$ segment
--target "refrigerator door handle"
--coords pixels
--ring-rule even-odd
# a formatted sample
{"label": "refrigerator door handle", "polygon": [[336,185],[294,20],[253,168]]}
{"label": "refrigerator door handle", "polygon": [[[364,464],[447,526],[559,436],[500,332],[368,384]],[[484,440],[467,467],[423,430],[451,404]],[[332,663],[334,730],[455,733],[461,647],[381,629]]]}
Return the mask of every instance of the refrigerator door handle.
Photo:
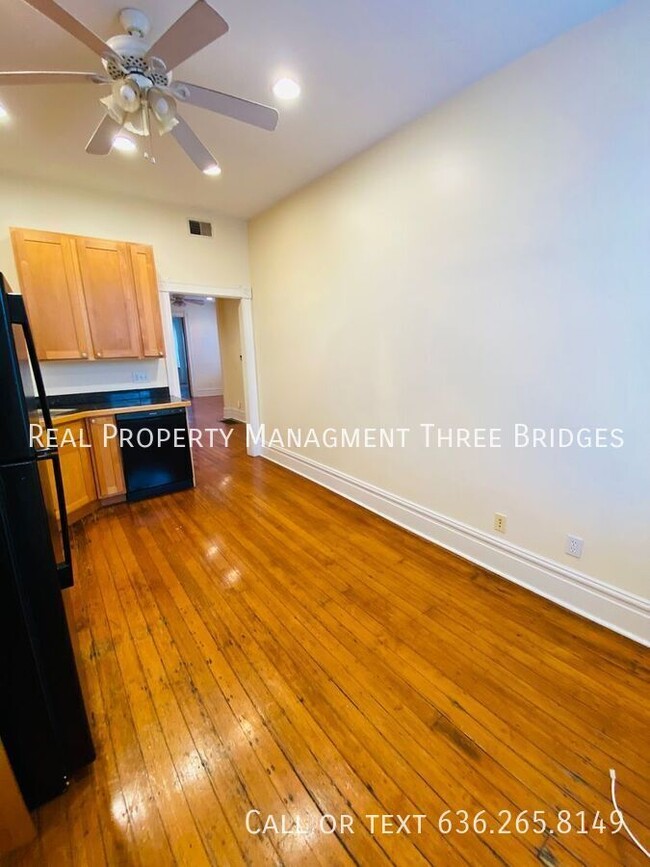
{"label": "refrigerator door handle", "polygon": [[48,429],[52,428],[52,419],[47,397],[34,340],[26,313],[23,299],[21,295],[8,295],[7,300],[12,323],[18,325],[22,328],[36,388],[45,424]]}
{"label": "refrigerator door handle", "polygon": [[58,449],[53,448],[39,451],[36,456],[39,461],[51,460],[54,478],[59,514],[61,536],[63,552],[63,562],[56,564],[61,588],[67,588],[73,586],[72,562],[70,536],[66,508],[62,474]]}
{"label": "refrigerator door handle", "polygon": [[[52,418],[34,341],[22,296],[18,295],[7,295],[7,302],[12,323],[22,328],[28,355],[44,421],[48,431],[53,428]],[[60,520],[60,528],[64,562],[56,564],[62,589],[73,585],[73,579],[70,538],[65,501],[63,482],[58,449],[50,448],[36,451],[36,460],[51,460],[53,470]]]}

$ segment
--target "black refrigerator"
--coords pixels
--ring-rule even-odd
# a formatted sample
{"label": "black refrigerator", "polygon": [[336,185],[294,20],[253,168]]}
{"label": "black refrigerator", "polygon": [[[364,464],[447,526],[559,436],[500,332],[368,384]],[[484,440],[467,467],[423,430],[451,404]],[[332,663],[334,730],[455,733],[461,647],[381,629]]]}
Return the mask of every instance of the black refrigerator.
{"label": "black refrigerator", "polygon": [[[31,810],[64,790],[72,773],[92,761],[95,755],[61,593],[73,583],[70,547],[58,450],[32,441],[30,425],[53,427],[22,296],[8,293],[6,284],[0,274],[0,649],[0,736],[27,805]],[[42,485],[46,472],[54,475],[58,501],[58,520],[47,513]]]}

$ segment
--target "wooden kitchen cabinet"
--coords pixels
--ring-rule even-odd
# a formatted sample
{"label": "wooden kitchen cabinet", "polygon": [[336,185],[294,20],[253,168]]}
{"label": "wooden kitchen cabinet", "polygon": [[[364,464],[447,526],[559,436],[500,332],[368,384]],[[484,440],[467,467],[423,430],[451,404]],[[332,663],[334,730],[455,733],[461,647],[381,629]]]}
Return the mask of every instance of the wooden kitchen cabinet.
{"label": "wooden kitchen cabinet", "polygon": [[133,276],[127,244],[86,238],[76,238],[76,246],[94,356],[97,359],[130,358],[142,357],[141,340],[138,325],[138,313]]}
{"label": "wooden kitchen cabinet", "polygon": [[0,855],[25,845],[36,836],[36,830],[24,801],[2,742],[0,740]]}
{"label": "wooden kitchen cabinet", "polygon": [[[126,493],[126,489],[120,448],[117,438],[106,438],[105,433],[107,426],[116,426],[115,415],[89,418],[88,426],[92,448],[97,494],[101,500],[120,497]],[[109,434],[113,428],[109,427]]]}
{"label": "wooden kitchen cabinet", "polygon": [[163,357],[165,350],[153,250],[150,246],[15,228],[11,232],[20,284],[34,335],[39,358],[43,360],[92,360]]}
{"label": "wooden kitchen cabinet", "polygon": [[88,358],[90,350],[90,343],[85,304],[73,241],[70,236],[33,230],[11,229],[11,236],[20,283],[37,349],[39,360],[78,360]]}
{"label": "wooden kitchen cabinet", "polygon": [[[97,503],[97,492],[93,468],[92,454],[84,420],[57,426],[57,438],[60,444],[59,452],[67,513],[71,522],[92,511]],[[54,479],[52,474],[51,484],[54,491]]]}
{"label": "wooden kitchen cabinet", "polygon": [[[104,430],[107,425],[115,425],[115,415],[105,415],[55,425],[57,436],[66,507],[69,522],[73,523],[93,511],[98,507],[125,499],[126,490],[121,453],[117,439],[105,439]],[[43,479],[43,487],[47,511],[51,521],[58,522],[60,517],[53,470],[50,461],[42,461],[39,466]]]}
{"label": "wooden kitchen cabinet", "polygon": [[165,354],[163,333],[157,281],[152,248],[145,245],[128,244],[134,280],[141,333],[143,356],[148,357],[161,357]]}

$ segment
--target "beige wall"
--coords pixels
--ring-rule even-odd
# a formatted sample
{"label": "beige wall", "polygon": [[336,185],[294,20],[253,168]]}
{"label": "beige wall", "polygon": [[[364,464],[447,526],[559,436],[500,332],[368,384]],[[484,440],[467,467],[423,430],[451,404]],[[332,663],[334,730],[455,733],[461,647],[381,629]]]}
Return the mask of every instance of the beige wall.
{"label": "beige wall", "polygon": [[[262,420],[268,426],[420,426],[498,426],[509,432],[513,424],[622,427],[626,435],[623,449],[426,449],[418,436],[402,450],[307,449],[308,457],[470,526],[491,533],[494,512],[507,513],[509,542],[631,592],[648,596],[650,502],[649,423],[650,221],[650,18],[646,4],[634,0],[495,74],[251,222],[249,232]],[[578,561],[563,553],[568,533],[584,537],[584,556]]]}
{"label": "beige wall", "polygon": [[224,403],[224,416],[231,416],[243,421],[246,417],[246,412],[244,390],[239,319],[239,300],[218,299],[217,315],[219,326],[219,338],[221,349]]}
{"label": "beige wall", "polygon": [[[158,204],[139,199],[75,190],[30,179],[0,175],[0,269],[12,285],[19,288],[9,234],[9,226],[17,226],[153,244],[159,280],[226,288],[250,285],[246,225],[243,221],[187,209]],[[164,361],[136,361],[87,362],[50,362],[43,365],[46,385],[50,393],[112,388],[147,387],[167,384]],[[187,221],[190,217],[212,221],[214,234],[211,239],[189,235]],[[147,382],[134,384],[133,375],[136,371],[148,377]]]}

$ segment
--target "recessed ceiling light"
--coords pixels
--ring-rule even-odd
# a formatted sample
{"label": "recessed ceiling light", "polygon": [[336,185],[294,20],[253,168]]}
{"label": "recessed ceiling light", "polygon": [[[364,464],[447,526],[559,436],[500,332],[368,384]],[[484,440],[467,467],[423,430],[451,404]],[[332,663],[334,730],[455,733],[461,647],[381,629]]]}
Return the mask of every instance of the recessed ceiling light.
{"label": "recessed ceiling light", "polygon": [[9,117],[9,114],[7,110],[0,103],[0,120],[3,120]]}
{"label": "recessed ceiling light", "polygon": [[220,166],[216,163],[209,166],[204,169],[203,173],[209,176],[216,176],[220,175],[222,171]]}
{"label": "recessed ceiling light", "polygon": [[209,296],[207,296],[206,299],[207,302],[213,302],[214,300],[214,298]]}
{"label": "recessed ceiling light", "polygon": [[126,136],[121,135],[117,135],[113,140],[112,148],[116,150],[127,153],[131,153],[137,150],[137,146],[131,139]]}
{"label": "recessed ceiling light", "polygon": [[300,85],[292,79],[284,77],[278,80],[273,86],[273,92],[278,98],[286,100],[292,100],[298,97],[301,91]]}

